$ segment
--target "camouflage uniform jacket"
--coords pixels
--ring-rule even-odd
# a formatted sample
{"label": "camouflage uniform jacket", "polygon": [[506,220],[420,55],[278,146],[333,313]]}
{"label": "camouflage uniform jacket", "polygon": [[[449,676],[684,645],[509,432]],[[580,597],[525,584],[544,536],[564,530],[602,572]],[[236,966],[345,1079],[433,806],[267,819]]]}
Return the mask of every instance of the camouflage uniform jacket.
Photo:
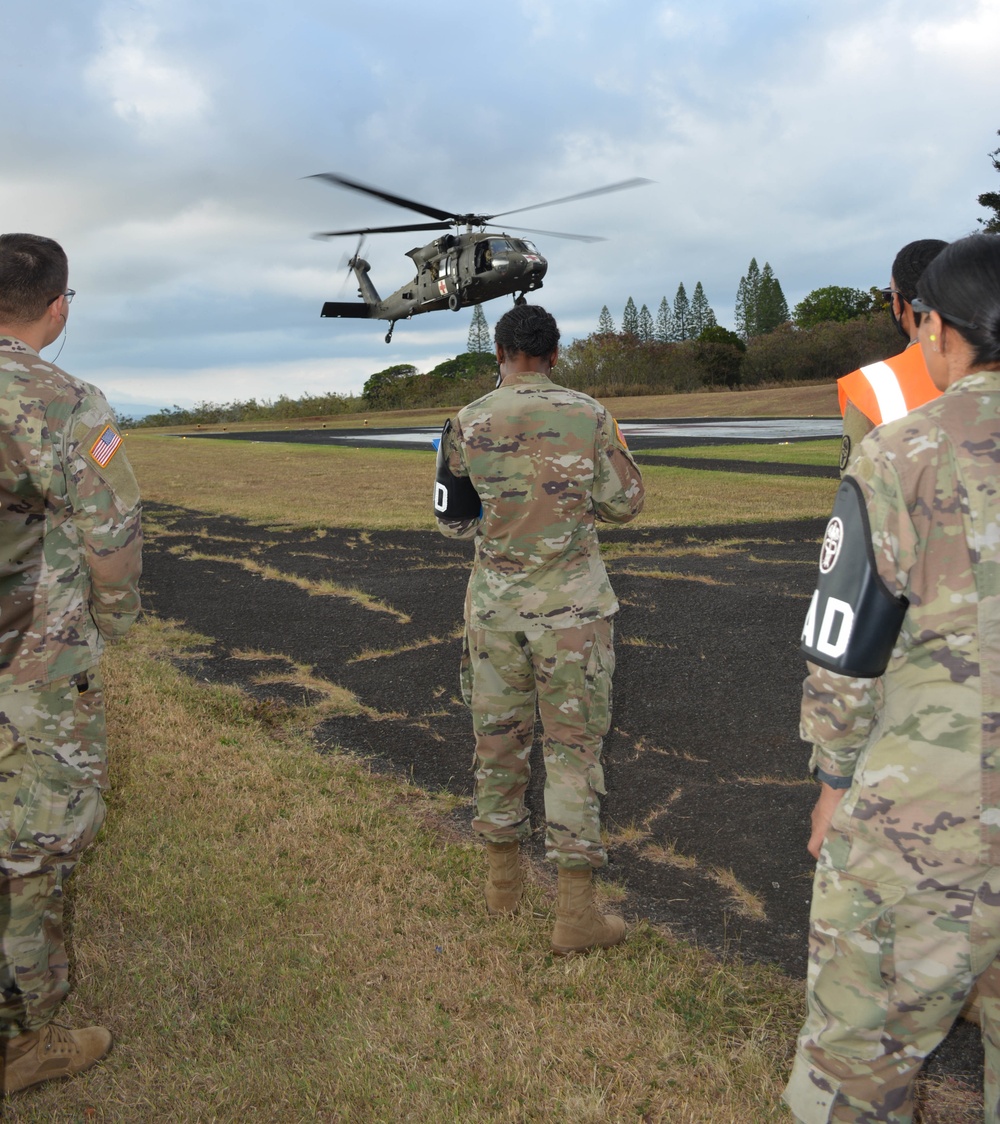
{"label": "camouflage uniform jacket", "polygon": [[887,670],[880,679],[853,679],[810,666],[803,693],[801,735],[815,746],[811,764],[823,775],[854,780],[832,821],[835,829],[901,853],[908,866],[918,871],[940,863],[1000,863],[1000,495],[996,486],[1000,457],[1000,372],[982,372],[965,376],[934,401],[870,433],[849,473],[859,481],[867,505],[878,572],[888,589],[909,599],[909,607]]}
{"label": "camouflage uniform jacket", "polygon": [[598,546],[595,519],[625,524],[641,511],[644,495],[641,475],[606,409],[587,395],[559,386],[540,373],[509,374],[500,387],[459,411],[445,445],[445,456],[454,475],[470,477],[483,505],[480,519],[437,523],[444,534],[461,539],[475,536],[476,554],[467,597],[467,620],[475,627],[511,632],[576,626],[614,614],[618,608]]}
{"label": "camouflage uniform jacket", "polygon": [[111,411],[101,392],[40,358],[32,348],[12,337],[0,337],[0,678],[0,693],[72,676],[96,664],[105,639],[124,633],[140,611],[137,584],[141,568],[140,495]]}

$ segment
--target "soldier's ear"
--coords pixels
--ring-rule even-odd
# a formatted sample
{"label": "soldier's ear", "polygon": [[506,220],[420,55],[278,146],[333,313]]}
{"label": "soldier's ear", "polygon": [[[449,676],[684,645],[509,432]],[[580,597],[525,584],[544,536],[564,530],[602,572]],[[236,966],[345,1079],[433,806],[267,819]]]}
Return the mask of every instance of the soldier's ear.
{"label": "soldier's ear", "polygon": [[559,355],[559,350],[558,345],[552,353],[549,359],[550,368],[554,368],[557,363]]}

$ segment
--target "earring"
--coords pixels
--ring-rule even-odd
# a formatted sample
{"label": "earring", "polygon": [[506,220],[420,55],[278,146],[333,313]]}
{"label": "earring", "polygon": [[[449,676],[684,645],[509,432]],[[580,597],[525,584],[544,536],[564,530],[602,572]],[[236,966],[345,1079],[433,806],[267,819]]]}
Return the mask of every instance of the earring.
{"label": "earring", "polygon": [[929,338],[931,342],[936,342],[937,338],[937,336],[933,333],[929,335]]}

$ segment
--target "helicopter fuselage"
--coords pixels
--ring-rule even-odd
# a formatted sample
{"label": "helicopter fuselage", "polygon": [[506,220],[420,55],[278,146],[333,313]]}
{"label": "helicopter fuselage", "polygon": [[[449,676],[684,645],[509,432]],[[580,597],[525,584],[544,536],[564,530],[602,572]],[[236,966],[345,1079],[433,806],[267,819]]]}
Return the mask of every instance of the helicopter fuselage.
{"label": "helicopter fuselage", "polygon": [[358,283],[363,304],[352,302],[326,302],[321,316],[380,319],[395,322],[420,313],[448,309],[453,311],[506,295],[522,294],[541,288],[548,262],[529,241],[504,234],[468,233],[446,234],[425,246],[414,248],[407,253],[418,270],[414,279],[382,300],[369,277],[370,263],[356,256],[350,263]]}

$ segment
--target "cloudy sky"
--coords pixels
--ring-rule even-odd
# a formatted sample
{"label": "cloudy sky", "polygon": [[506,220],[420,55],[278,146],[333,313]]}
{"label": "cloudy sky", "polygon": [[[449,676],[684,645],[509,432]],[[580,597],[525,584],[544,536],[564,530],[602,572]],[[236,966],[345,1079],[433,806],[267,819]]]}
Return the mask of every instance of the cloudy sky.
{"label": "cloudy sky", "polygon": [[[837,0],[689,0],[674,4],[639,0],[431,0],[364,4],[342,0],[50,0],[5,0],[1,116],[0,227],[55,236],[71,255],[71,283],[78,291],[60,364],[102,386],[118,409],[133,413],[165,405],[359,389],[367,375],[391,363],[410,362],[423,370],[465,349],[470,313],[440,312],[399,324],[388,347],[382,323],[320,320],[322,301],[355,297],[339,263],[354,241],[313,241],[312,231],[403,222],[409,213],[305,177],[330,170],[448,210],[503,211],[639,175],[655,185],[524,215],[527,225],[607,236],[596,246],[535,237],[550,266],[541,300],[557,316],[566,339],[592,332],[604,303],[618,320],[629,295],[655,312],[662,296],[701,281],[721,323],[731,326],[736,289],[751,257],[770,262],[791,305],[819,285],[884,285],[895,250],[914,237],[960,238],[976,227],[978,193],[1000,187],[987,155],[1000,141],[1000,7],[995,0]],[[413,276],[404,253],[422,239],[401,233],[368,242],[373,280],[384,296]],[[506,299],[483,306],[492,327]]]}

